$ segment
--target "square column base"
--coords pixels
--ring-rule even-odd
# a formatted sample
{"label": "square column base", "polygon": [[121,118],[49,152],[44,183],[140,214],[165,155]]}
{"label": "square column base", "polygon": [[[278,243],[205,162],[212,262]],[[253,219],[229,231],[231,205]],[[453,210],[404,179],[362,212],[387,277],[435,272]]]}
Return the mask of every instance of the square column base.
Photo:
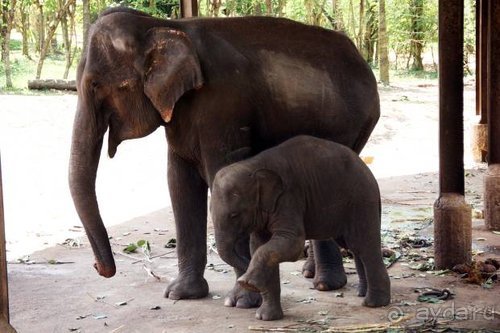
{"label": "square column base", "polygon": [[457,264],[470,263],[472,256],[471,250],[472,244],[472,227],[471,206],[467,204],[463,195],[455,193],[442,193],[434,205],[434,248],[435,266],[439,269],[450,269]]}
{"label": "square column base", "polygon": [[485,222],[487,229],[491,230],[500,231],[500,164],[493,164],[489,166],[484,178],[485,189],[484,190]]}

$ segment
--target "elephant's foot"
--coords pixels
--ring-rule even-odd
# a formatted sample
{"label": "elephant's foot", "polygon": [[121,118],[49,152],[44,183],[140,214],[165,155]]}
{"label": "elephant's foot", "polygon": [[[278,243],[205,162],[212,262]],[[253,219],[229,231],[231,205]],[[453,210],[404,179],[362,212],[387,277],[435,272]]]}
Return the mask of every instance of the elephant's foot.
{"label": "elephant's foot", "polygon": [[259,292],[251,291],[245,288],[238,282],[228,294],[225,299],[224,305],[228,307],[247,308],[251,308],[260,306],[262,302],[261,296]]}
{"label": "elephant's foot", "polygon": [[341,288],[345,286],[347,282],[347,277],[343,269],[330,269],[328,270],[322,270],[317,272],[313,282],[314,288],[320,291],[325,291],[336,290]]}
{"label": "elephant's foot", "polygon": [[315,266],[314,257],[313,257],[310,255],[309,255],[306,260],[302,268],[302,273],[305,278],[314,278],[315,274]]}
{"label": "elephant's foot", "polygon": [[196,299],[206,297],[208,294],[209,289],[207,281],[202,276],[198,277],[192,277],[180,275],[172,281],[171,281],[164,293],[164,297],[174,300],[185,299]]}
{"label": "elephant's foot", "polygon": [[369,307],[379,307],[388,305],[390,302],[390,293],[384,293],[386,292],[378,293],[372,293],[368,292],[368,294],[365,298],[363,302],[363,305]]}
{"label": "elephant's foot", "polygon": [[276,320],[282,319],[284,315],[280,304],[278,299],[278,303],[274,302],[264,302],[257,310],[255,315],[256,319],[267,321]]}

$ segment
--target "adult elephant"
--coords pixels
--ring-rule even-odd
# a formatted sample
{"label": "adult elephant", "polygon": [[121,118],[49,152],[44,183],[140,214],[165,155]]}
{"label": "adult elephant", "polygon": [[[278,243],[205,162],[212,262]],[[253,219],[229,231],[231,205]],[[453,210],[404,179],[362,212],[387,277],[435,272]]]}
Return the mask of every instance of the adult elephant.
{"label": "adult elephant", "polygon": [[[89,32],[88,48],[84,51],[77,73],[78,102],[73,132],[69,177],[72,196],[95,255],[95,267],[101,276],[112,277],[116,269],[106,230],[99,212],[95,191],[95,181],[104,134],[109,129],[108,153],[112,158],[122,140],[146,136],[162,125],[165,129],[168,145],[168,182],[176,224],[179,276],[169,284],[165,296],[173,299],[205,297],[208,293],[208,285],[203,276],[206,262],[207,193],[217,171],[228,164],[244,159],[300,133],[340,142],[360,153],[379,117],[379,101],[375,77],[351,41],[344,34],[283,19],[260,17],[213,19],[161,20],[136,11],[120,8],[103,12]],[[346,280],[339,253],[333,242],[316,243],[316,282],[318,287],[337,288],[344,285]],[[259,297],[236,286],[225,301],[228,306],[249,307],[258,305]],[[240,254],[249,256],[248,242],[241,241]]]}

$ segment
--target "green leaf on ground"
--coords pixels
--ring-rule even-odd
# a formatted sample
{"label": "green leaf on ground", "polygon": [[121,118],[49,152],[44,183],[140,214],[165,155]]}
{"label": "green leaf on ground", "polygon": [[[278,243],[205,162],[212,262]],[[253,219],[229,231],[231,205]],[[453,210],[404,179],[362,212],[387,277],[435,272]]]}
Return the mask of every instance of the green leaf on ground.
{"label": "green leaf on ground", "polygon": [[136,244],[132,243],[131,242],[128,246],[123,249],[123,252],[128,253],[135,253],[137,249],[138,248]]}

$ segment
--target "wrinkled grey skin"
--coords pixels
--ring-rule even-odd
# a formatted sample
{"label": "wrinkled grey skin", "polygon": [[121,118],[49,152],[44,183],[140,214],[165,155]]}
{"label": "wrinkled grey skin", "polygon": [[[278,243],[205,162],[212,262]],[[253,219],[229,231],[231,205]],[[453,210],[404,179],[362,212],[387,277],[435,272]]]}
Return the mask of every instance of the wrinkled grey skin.
{"label": "wrinkled grey skin", "polygon": [[[105,226],[100,214],[95,190],[97,169],[106,131],[108,135],[107,149],[110,157],[114,156],[121,141],[147,136],[159,127],[164,127],[168,144],[168,183],[176,227],[179,276],[168,285],[165,295],[172,299],[202,298],[208,294],[208,284],[204,277],[206,257],[207,194],[216,173],[222,167],[249,157],[299,134],[308,134],[344,144],[359,153],[367,141],[379,117],[379,101],[376,81],[371,70],[352,43],[344,34],[283,19],[264,17],[174,20],[162,20],[130,9],[116,8],[103,12],[89,30],[88,47],[82,54],[77,73],[78,101],[74,124],[69,173],[70,189],[76,209],[84,226],[95,256],[95,266],[100,275],[111,278],[117,271]],[[346,280],[338,249],[326,240],[336,255],[321,250],[316,253],[316,279],[319,286],[342,287]],[[228,306],[250,307],[259,305],[260,296],[236,286],[225,301]],[[242,242],[239,253],[250,258],[249,245]]]}
{"label": "wrinkled grey skin", "polygon": [[[247,289],[261,292],[263,302],[255,317],[264,320],[274,320],[284,317],[280,302],[279,262],[296,261],[302,252],[304,239],[335,239],[353,252],[359,279],[358,296],[365,296],[363,304],[370,307],[384,306],[390,303],[390,281],[381,256],[380,217],[380,196],[377,182],[368,168],[358,156],[348,148],[336,143],[308,136],[298,136],[246,160],[235,163],[220,170],[215,177],[211,201],[211,211],[218,251],[224,261],[241,271],[247,272],[236,280]],[[251,233],[251,262],[234,251],[240,239],[245,239]]]}

